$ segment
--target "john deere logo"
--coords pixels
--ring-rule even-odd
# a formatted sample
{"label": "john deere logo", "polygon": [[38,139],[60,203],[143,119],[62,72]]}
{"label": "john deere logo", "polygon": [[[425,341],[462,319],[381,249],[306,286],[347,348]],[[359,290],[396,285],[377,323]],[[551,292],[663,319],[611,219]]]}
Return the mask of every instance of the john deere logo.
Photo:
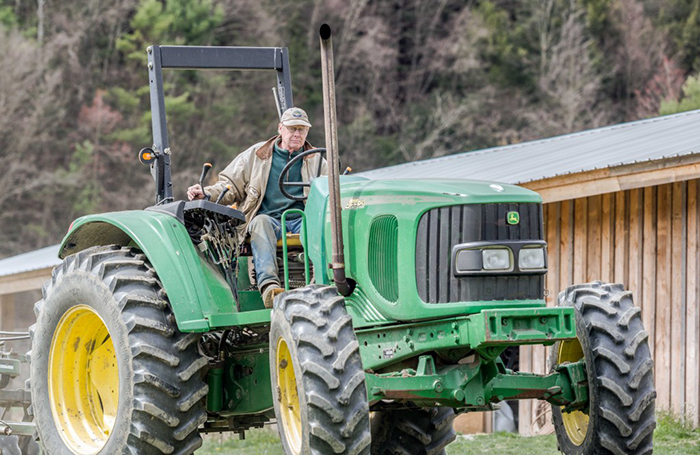
{"label": "john deere logo", "polygon": [[512,211],[507,213],[507,220],[508,224],[513,225],[519,224],[520,219],[519,214],[518,212]]}

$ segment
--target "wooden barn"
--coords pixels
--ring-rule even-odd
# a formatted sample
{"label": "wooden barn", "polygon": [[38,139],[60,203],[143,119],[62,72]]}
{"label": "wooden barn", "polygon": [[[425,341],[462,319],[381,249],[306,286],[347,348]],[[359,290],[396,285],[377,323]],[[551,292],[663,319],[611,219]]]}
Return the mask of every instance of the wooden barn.
{"label": "wooden barn", "polygon": [[[476,151],[369,171],[360,175],[370,178],[469,178],[517,184],[539,192],[544,200],[544,220],[548,250],[549,272],[547,277],[548,305],[554,305],[558,292],[572,284],[596,280],[620,282],[633,291],[636,304],[640,307],[654,357],[658,408],[665,408],[688,415],[699,426],[700,390],[700,262],[700,110],[686,113],[634,122],[536,141]],[[50,277],[51,268],[57,264],[58,245],[0,261],[0,330],[24,329],[33,322],[32,303],[39,298],[42,283]],[[518,427],[521,435],[547,431],[549,404],[523,401],[518,406]],[[520,370],[542,373],[546,371],[546,350],[541,347],[522,347],[520,353]],[[490,431],[494,425],[492,415],[487,414],[466,418],[462,428],[472,431]]]}
{"label": "wooden barn", "polygon": [[[61,262],[57,257],[59,245],[49,247],[8,258],[0,260],[0,331],[13,332],[26,332],[27,328],[35,322],[35,318],[33,310],[34,303],[40,299],[42,286],[51,276],[51,270]],[[32,345],[28,339],[9,341],[1,348],[7,351],[13,350],[19,353],[26,353]],[[29,377],[28,367],[25,363],[22,367],[22,375],[12,380],[10,388],[23,388],[25,380]]]}

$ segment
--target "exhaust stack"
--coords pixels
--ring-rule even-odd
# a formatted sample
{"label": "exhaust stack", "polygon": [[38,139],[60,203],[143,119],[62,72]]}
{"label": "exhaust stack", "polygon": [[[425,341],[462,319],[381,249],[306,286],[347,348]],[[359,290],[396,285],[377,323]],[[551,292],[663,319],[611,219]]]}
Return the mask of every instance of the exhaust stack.
{"label": "exhaust stack", "polygon": [[353,291],[353,286],[349,284],[345,274],[344,251],[342,228],[341,207],[339,183],[339,168],[335,94],[333,58],[333,53],[331,35],[331,27],[327,24],[322,24],[319,32],[320,36],[322,71],[324,111],[325,134],[329,173],[329,202],[332,244],[332,262],[328,265],[333,271],[334,281],[339,293],[344,296],[349,296]]}

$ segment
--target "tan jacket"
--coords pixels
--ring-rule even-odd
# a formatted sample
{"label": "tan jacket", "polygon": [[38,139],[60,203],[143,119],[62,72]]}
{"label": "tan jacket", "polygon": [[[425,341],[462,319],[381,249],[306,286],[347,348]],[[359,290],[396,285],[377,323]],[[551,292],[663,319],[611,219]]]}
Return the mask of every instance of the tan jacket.
{"label": "tan jacket", "polygon": [[[239,228],[239,232],[244,235],[247,231],[247,225],[258,212],[264,197],[269,178],[274,144],[281,138],[277,135],[264,142],[257,143],[237,156],[219,175],[219,181],[213,185],[205,188],[205,192],[210,195],[212,201],[216,200],[226,186],[230,184],[231,188],[220,203],[227,205],[237,204],[237,208],[245,214],[247,223]],[[317,171],[321,159],[321,170],[319,175],[327,175],[327,164],[320,154],[312,154],[304,159],[301,171],[303,181],[309,182],[318,176]],[[304,145],[304,151],[313,148],[307,141]],[[308,196],[309,187],[304,187],[304,195]]]}

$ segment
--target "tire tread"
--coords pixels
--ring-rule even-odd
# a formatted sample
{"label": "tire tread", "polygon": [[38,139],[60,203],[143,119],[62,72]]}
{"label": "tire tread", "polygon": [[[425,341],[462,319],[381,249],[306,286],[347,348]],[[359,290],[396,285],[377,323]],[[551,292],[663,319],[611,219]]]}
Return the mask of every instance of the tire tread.
{"label": "tire tread", "polygon": [[[133,388],[132,412],[123,415],[117,425],[128,425],[125,437],[125,446],[118,449],[119,453],[145,455],[177,454],[192,455],[203,443],[197,429],[206,419],[203,399],[208,389],[201,379],[206,363],[196,349],[200,334],[179,333],[164,290],[146,256],[135,249],[112,245],[89,248],[66,258],[63,263],[54,269],[51,280],[44,285],[42,300],[35,304],[35,312],[38,316],[47,310],[47,302],[56,286],[73,274],[95,277],[84,281],[89,286],[101,285],[112,294],[115,307],[119,310],[128,343],[126,349],[130,356]],[[46,422],[37,425],[39,440]]]}
{"label": "tire tread", "polygon": [[[589,411],[589,426],[583,443],[578,445],[571,442],[562,422],[562,412],[558,406],[553,406],[553,418],[559,446],[562,452],[573,455],[621,455],[643,453],[651,453],[653,446],[653,432],[656,425],[654,413],[654,402],[656,395],[653,382],[653,362],[647,341],[649,336],[643,327],[640,309],[634,306],[631,292],[625,290],[621,284],[609,284],[594,282],[571,287],[559,294],[559,306],[573,306],[576,311],[578,337],[586,357],[590,402],[592,407]],[[551,368],[556,365],[559,343],[551,351],[549,362]]]}
{"label": "tire tread", "polygon": [[434,408],[419,408],[412,410],[378,411],[372,421],[372,455],[390,455],[399,454],[422,455],[444,455],[446,446],[456,439],[456,434],[452,424],[456,415],[452,408]]}
{"label": "tire tread", "polygon": [[[345,310],[343,297],[338,295],[336,289],[328,286],[311,285],[281,294],[275,301],[271,330],[274,334],[277,327],[288,332],[293,339],[286,342],[294,344],[295,360],[301,370],[301,377],[297,376],[298,386],[303,391],[307,405],[305,413],[308,427],[301,431],[307,435],[308,448],[302,448],[302,452],[314,455],[334,454],[353,455],[368,455],[370,442],[369,419],[369,409],[365,384],[365,374],[363,370],[357,341],[351,323],[351,319]],[[275,365],[273,365],[274,349],[271,349],[271,367],[274,381]],[[284,428],[279,426],[284,445]],[[275,346],[276,341],[271,338],[271,347]]]}

